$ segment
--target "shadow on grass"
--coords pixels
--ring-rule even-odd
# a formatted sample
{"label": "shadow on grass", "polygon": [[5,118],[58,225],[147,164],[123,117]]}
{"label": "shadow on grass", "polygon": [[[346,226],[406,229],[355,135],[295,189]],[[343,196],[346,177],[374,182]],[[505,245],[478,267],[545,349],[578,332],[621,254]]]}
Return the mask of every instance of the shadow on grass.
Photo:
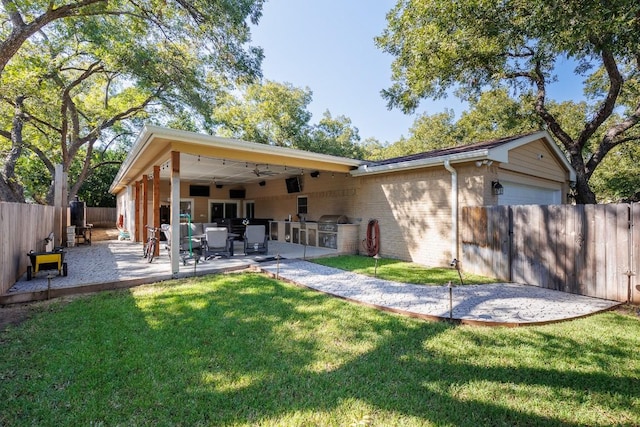
{"label": "shadow on grass", "polygon": [[[499,424],[518,425],[580,425],[567,421],[572,416],[555,414],[554,407],[579,407],[595,394],[611,396],[621,408],[632,408],[640,390],[637,382],[600,372],[510,366],[510,362],[485,364],[469,358],[466,346],[494,354],[523,345],[534,347],[546,343],[542,356],[561,358],[581,353],[584,343],[567,341],[542,332],[520,335],[504,331],[479,333],[442,323],[427,323],[351,305],[314,292],[280,284],[263,276],[237,275],[214,279],[208,278],[101,295],[74,302],[75,309],[61,308],[50,316],[37,317],[4,339],[12,345],[0,365],[0,397],[8,407],[0,417],[0,425],[22,422],[41,425],[103,424],[177,425],[276,424],[296,413],[323,413],[317,424],[349,425],[351,412],[348,402],[364,402],[357,410],[376,410],[378,424],[410,418],[414,424],[427,423],[459,425]],[[527,402],[526,389],[550,388],[551,400],[543,400],[542,416],[527,406],[507,407],[513,400]],[[480,396],[473,395],[472,383],[492,383],[496,388]],[[623,347],[622,353],[612,355],[621,361],[632,356],[632,348]],[[446,347],[453,334],[459,341],[453,343]],[[311,419],[303,419],[296,424],[309,424]]]}

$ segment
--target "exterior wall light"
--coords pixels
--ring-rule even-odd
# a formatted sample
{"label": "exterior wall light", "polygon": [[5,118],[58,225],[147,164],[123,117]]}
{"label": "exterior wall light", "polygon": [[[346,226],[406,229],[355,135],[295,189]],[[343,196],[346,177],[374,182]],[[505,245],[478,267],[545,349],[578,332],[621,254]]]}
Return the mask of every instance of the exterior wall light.
{"label": "exterior wall light", "polygon": [[499,181],[492,181],[491,186],[493,195],[502,195],[504,192],[504,187],[501,185]]}

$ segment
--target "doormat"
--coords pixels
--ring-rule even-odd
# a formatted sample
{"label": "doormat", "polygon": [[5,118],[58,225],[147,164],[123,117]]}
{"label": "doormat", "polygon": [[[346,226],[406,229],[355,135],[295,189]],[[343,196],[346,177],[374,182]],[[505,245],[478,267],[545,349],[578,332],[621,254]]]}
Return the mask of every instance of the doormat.
{"label": "doormat", "polygon": [[[273,261],[275,261],[277,258],[274,256],[269,256],[267,257],[258,257],[254,258],[254,261],[258,263]],[[280,257],[280,260],[282,260],[286,258]]]}

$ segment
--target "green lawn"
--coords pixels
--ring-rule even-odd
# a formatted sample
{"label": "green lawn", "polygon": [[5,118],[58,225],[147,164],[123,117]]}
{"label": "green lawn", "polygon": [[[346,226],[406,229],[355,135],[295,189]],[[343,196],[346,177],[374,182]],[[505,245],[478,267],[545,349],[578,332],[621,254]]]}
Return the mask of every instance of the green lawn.
{"label": "green lawn", "polygon": [[[454,284],[460,284],[460,276],[456,268],[430,268],[417,264],[393,259],[383,258],[379,259],[376,267],[375,258],[358,255],[341,255],[339,256],[315,259],[310,261],[323,265],[383,279],[393,281],[415,284],[436,285],[444,285],[450,281]],[[463,284],[482,284],[499,282],[497,279],[462,272]]]}
{"label": "green lawn", "polygon": [[383,312],[255,274],[235,274],[182,280],[81,297],[69,302],[38,303],[30,319],[0,333],[0,401],[4,402],[0,417],[1,426],[175,426],[322,426],[535,425],[578,426],[638,425],[640,417],[640,322],[636,314],[606,313],[574,321],[544,326],[520,328],[483,328],[428,322]]}

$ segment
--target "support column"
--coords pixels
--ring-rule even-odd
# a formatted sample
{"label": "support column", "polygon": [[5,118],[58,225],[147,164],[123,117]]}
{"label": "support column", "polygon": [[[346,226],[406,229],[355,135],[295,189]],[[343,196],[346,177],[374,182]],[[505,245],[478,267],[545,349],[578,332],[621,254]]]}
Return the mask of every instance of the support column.
{"label": "support column", "polygon": [[54,218],[54,229],[53,229],[56,240],[53,245],[57,246],[66,245],[67,207],[66,201],[67,197],[66,189],[67,175],[63,170],[63,165],[58,164],[55,165],[54,188],[54,205],[55,209]]}
{"label": "support column", "polygon": [[179,269],[180,223],[180,153],[172,150],[171,155],[171,205],[170,209],[171,237],[171,267],[173,275],[178,275]]}
{"label": "support column", "polygon": [[126,186],[126,195],[124,199],[124,204],[123,208],[125,213],[124,218],[125,229],[129,232],[130,239],[135,242],[136,224],[136,217],[135,219],[136,208],[134,204],[135,195],[132,193],[135,191],[135,187],[132,183]]}
{"label": "support column", "polygon": [[143,175],[142,184],[142,193],[143,191],[142,200],[142,216],[141,231],[140,233],[142,237],[143,243],[146,239],[146,226],[149,225],[148,211],[149,191],[149,179],[148,175]]}
{"label": "support column", "polygon": [[[154,228],[160,228],[159,206],[160,208],[160,166],[156,164],[153,168],[153,193],[152,212],[151,212],[153,221],[152,222]],[[155,252],[154,256],[159,256],[159,250],[160,246],[158,243],[155,247]],[[159,234],[156,235],[159,237]]]}
{"label": "support column", "polygon": [[132,235],[132,241],[142,241],[143,236],[142,232],[139,227],[140,221],[140,214],[141,192],[141,181],[135,181],[135,222],[136,230],[135,235]]}

